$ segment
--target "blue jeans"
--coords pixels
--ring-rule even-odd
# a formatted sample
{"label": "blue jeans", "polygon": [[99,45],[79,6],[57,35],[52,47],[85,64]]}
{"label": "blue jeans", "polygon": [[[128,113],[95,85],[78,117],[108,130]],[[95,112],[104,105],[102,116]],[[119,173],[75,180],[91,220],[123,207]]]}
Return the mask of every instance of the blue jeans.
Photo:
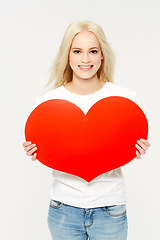
{"label": "blue jeans", "polygon": [[127,228],[128,230],[127,224],[126,205],[116,205],[103,207],[93,208],[82,208],[74,207],[51,199],[48,214],[48,224],[51,235],[53,240],[88,240],[86,239],[93,240],[127,240]]}

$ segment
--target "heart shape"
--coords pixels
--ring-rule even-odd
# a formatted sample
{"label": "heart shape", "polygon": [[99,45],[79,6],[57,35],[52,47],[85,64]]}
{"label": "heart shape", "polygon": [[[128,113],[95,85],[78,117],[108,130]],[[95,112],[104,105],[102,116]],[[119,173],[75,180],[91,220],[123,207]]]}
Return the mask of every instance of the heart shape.
{"label": "heart shape", "polygon": [[38,105],[32,112],[28,118],[25,127],[25,133],[26,141],[30,141],[37,145],[37,158],[40,162],[49,167],[57,170],[78,176],[89,182],[99,175],[122,166],[134,159],[136,156],[136,149],[135,145],[137,140],[141,138],[147,139],[148,131],[148,123],[145,115],[139,106],[132,101],[123,97],[115,96],[113,97],[107,97],[100,100],[93,105],[85,115],[81,109],[74,104],[66,100],[56,99],[49,100]]}

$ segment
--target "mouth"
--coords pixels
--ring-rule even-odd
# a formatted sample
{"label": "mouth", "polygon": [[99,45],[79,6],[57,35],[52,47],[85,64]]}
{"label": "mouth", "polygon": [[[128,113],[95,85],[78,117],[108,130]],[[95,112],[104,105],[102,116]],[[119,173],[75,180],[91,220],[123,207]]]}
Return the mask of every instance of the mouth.
{"label": "mouth", "polygon": [[79,68],[84,70],[88,70],[92,68],[94,65],[78,65]]}

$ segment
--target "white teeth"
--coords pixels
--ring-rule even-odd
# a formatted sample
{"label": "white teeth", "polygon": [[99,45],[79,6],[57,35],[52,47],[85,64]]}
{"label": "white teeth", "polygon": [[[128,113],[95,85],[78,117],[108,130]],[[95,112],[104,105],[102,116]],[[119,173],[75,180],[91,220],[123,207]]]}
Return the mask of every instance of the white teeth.
{"label": "white teeth", "polygon": [[78,66],[81,68],[88,69],[92,67],[92,65],[90,66],[86,67],[88,66]]}

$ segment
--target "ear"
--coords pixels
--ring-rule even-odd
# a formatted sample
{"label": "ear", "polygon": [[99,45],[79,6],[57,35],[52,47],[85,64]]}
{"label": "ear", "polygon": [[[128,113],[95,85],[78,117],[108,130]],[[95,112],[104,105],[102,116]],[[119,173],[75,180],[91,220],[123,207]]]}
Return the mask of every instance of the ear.
{"label": "ear", "polygon": [[104,60],[104,57],[102,53],[101,54],[101,60]]}

